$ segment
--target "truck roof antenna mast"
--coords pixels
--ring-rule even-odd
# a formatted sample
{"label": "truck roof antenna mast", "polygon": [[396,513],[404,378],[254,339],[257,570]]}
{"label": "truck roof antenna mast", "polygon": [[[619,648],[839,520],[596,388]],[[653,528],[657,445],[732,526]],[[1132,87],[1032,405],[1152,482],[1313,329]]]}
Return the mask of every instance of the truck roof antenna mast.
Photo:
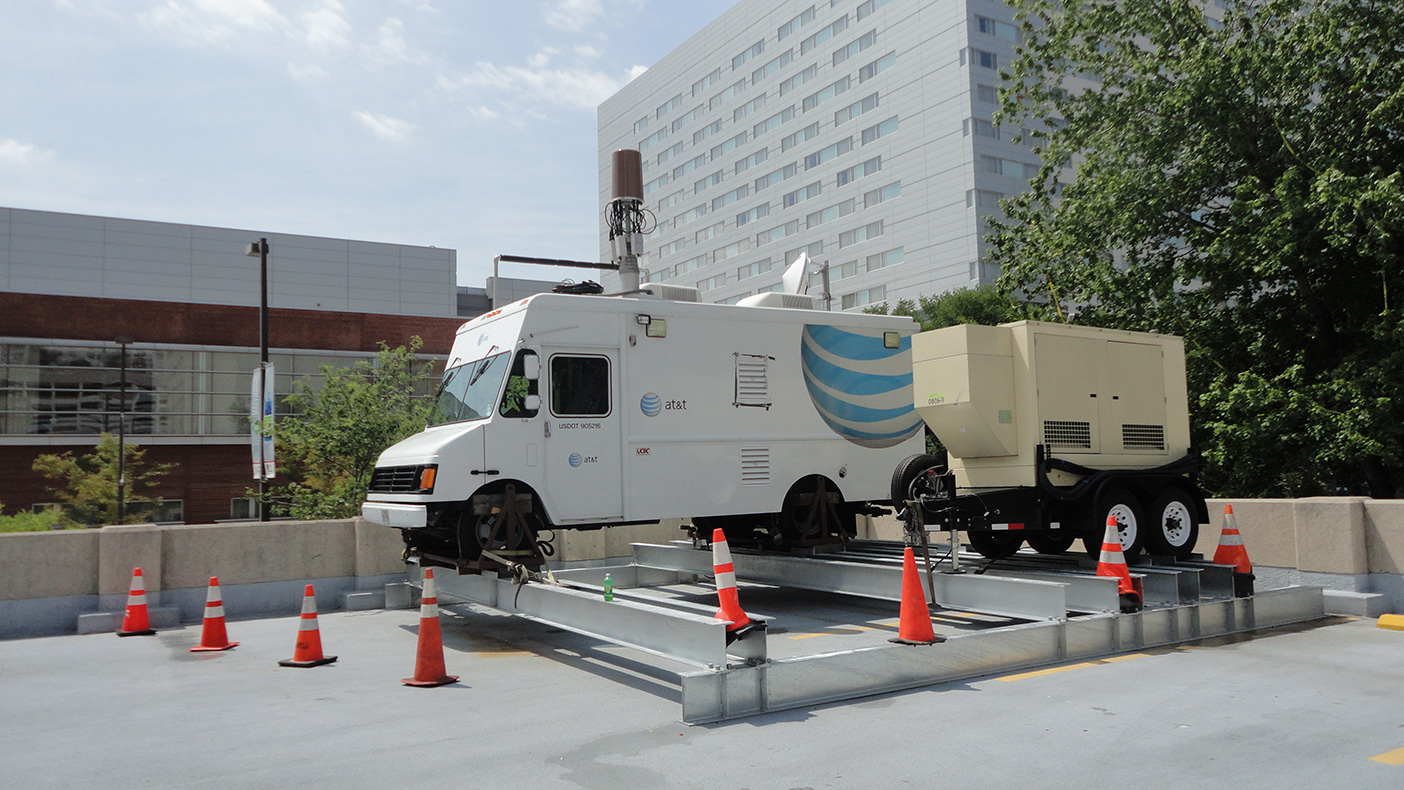
{"label": "truck roof antenna mast", "polygon": [[640,288],[640,274],[638,260],[643,251],[643,235],[652,230],[652,214],[643,208],[642,167],[640,151],[631,149],[620,149],[613,153],[612,198],[606,207],[605,218],[611,244],[612,260],[618,267],[621,284],[620,289],[622,295],[638,293]]}

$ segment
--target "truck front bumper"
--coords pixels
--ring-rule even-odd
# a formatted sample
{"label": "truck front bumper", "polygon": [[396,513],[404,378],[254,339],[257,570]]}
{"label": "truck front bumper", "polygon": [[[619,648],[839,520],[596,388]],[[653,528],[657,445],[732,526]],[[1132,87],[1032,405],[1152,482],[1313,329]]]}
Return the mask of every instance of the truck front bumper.
{"label": "truck front bumper", "polygon": [[363,502],[361,510],[362,516],[367,522],[402,529],[413,529],[422,528],[427,525],[427,508],[423,505],[403,504],[367,501]]}

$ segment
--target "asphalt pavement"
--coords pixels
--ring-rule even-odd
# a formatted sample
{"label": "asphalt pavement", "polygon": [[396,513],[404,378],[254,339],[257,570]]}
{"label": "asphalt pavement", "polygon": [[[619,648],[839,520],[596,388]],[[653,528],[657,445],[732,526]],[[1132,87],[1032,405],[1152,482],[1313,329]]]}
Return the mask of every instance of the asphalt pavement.
{"label": "asphalt pavement", "polygon": [[[277,666],[293,654],[297,618],[228,622],[229,637],[242,643],[228,652],[195,654],[199,625],[123,639],[107,634],[0,641],[0,785],[9,788],[513,787],[630,790],[637,788],[973,788],[1404,787],[1404,632],[1376,629],[1374,621],[1337,618],[1307,626],[989,678],[704,726],[681,725],[676,665],[532,622],[466,605],[442,614],[447,669],[462,681],[428,690],[399,684],[414,668],[419,611],[337,612],[319,617],[323,646],[338,662],[309,670]],[[806,649],[875,636],[894,621],[877,608],[862,625],[809,622],[771,635],[771,640],[807,640]]]}

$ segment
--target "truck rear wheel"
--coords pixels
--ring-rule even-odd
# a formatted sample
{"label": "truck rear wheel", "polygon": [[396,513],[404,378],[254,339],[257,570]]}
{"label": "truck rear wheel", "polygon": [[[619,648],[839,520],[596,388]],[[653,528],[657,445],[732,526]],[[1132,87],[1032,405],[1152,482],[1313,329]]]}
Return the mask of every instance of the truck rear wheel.
{"label": "truck rear wheel", "polygon": [[894,470],[890,488],[890,493],[893,507],[900,511],[905,508],[905,501],[916,500],[934,495],[937,489],[934,478],[945,471],[945,464],[939,459],[931,455],[919,454],[904,459]]}
{"label": "truck rear wheel", "polygon": [[1110,488],[1100,494],[1094,513],[1094,524],[1083,539],[1087,554],[1092,557],[1099,557],[1108,518],[1115,518],[1124,559],[1128,562],[1140,556],[1144,543],[1144,519],[1142,507],[1136,496],[1124,488]]}
{"label": "truck rear wheel", "polygon": [[972,548],[978,553],[989,559],[1001,559],[1012,555],[1017,552],[1024,542],[1024,537],[1017,532],[1005,531],[973,531],[967,533],[967,539]]}
{"label": "truck rear wheel", "polygon": [[1187,559],[1193,551],[1198,538],[1198,526],[1194,499],[1182,489],[1173,486],[1167,488],[1157,497],[1150,510],[1150,520],[1146,543],[1153,553],[1172,556],[1178,560]]}

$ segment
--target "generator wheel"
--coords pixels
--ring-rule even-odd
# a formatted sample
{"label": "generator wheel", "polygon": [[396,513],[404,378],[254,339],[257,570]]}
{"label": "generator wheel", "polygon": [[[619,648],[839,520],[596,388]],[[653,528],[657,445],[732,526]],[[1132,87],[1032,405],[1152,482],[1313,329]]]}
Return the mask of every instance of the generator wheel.
{"label": "generator wheel", "polygon": [[1026,540],[1029,546],[1039,553],[1047,555],[1059,555],[1065,553],[1077,539],[1077,535],[1062,531],[1055,532],[1034,533],[1027,536]]}
{"label": "generator wheel", "polygon": [[1115,518],[1124,559],[1128,562],[1140,556],[1144,543],[1145,521],[1141,504],[1134,494],[1124,488],[1110,488],[1102,493],[1095,508],[1093,525],[1083,539],[1086,552],[1091,557],[1099,557],[1108,518]]}
{"label": "generator wheel", "polygon": [[966,537],[969,544],[976,552],[989,559],[1001,559],[1012,555],[1017,552],[1024,542],[1024,536],[1016,531],[973,531],[967,533]]}
{"label": "generator wheel", "polygon": [[905,502],[909,500],[919,500],[924,496],[933,496],[936,492],[936,483],[934,478],[945,471],[945,464],[938,458],[925,454],[917,454],[904,459],[895,469],[891,480],[890,493],[893,507],[900,511],[905,508]]}
{"label": "generator wheel", "polygon": [[1198,538],[1198,527],[1194,499],[1181,488],[1172,486],[1162,491],[1153,504],[1149,513],[1150,518],[1146,538],[1147,547],[1154,553],[1172,556],[1179,560],[1187,559],[1193,551]]}

